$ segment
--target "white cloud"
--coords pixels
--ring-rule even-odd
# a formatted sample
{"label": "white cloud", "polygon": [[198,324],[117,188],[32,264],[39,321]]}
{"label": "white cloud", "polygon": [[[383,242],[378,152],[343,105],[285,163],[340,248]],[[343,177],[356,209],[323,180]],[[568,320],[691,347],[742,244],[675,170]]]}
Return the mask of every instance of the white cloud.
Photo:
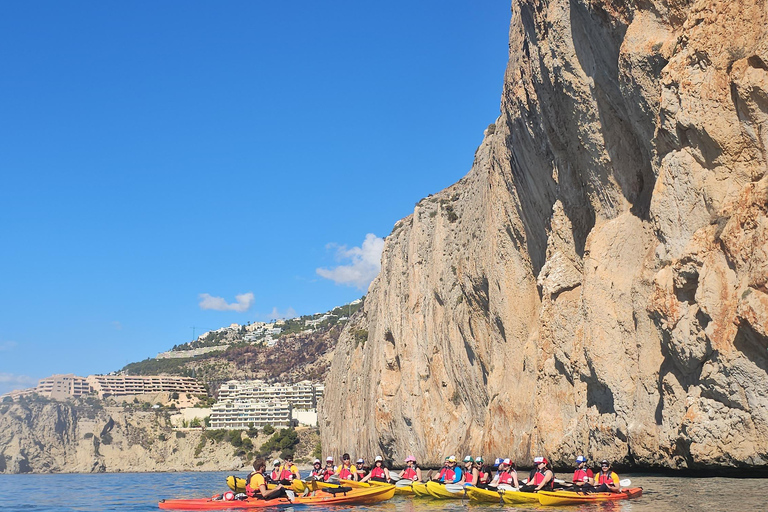
{"label": "white cloud", "polygon": [[28,388],[36,386],[39,380],[26,375],[19,375],[0,372],[0,394],[4,394],[14,390]]}
{"label": "white cloud", "polygon": [[298,316],[296,311],[291,307],[284,311],[280,312],[277,307],[273,307],[273,309],[269,316],[269,319],[287,319],[294,318]]}
{"label": "white cloud", "polygon": [[346,260],[352,260],[349,264],[341,265],[331,269],[320,268],[316,269],[317,274],[336,283],[355,287],[363,291],[367,289],[371,282],[378,274],[381,268],[381,255],[384,245],[384,240],[369,232],[365,238],[361,247],[353,247],[349,249],[345,246],[337,247],[337,259],[341,261]]}
{"label": "white cloud", "polygon": [[14,349],[18,344],[14,341],[4,341],[0,342],[0,352],[5,351],[10,351]]}
{"label": "white cloud", "polygon": [[221,297],[214,297],[209,294],[205,293],[199,295],[200,301],[199,305],[201,309],[206,310],[228,311],[245,312],[250,308],[254,301],[254,294],[250,292],[242,294],[236,295],[236,302],[232,303],[227,303],[225,299]]}

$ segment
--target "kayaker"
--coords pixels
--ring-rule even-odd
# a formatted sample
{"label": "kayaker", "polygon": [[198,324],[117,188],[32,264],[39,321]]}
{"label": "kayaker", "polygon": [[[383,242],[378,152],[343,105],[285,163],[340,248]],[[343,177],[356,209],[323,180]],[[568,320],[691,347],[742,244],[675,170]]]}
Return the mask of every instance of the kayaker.
{"label": "kayaker", "polygon": [[491,470],[489,466],[485,465],[483,457],[476,457],[474,463],[475,469],[477,472],[477,477],[475,485],[480,488],[487,488],[492,479],[492,475]]}
{"label": "kayaker", "polygon": [[415,482],[422,482],[422,477],[421,470],[417,464],[414,455],[410,455],[405,458],[406,467],[401,473],[401,478],[405,479],[409,479]]}
{"label": "kayaker", "polygon": [[270,481],[276,483],[280,481],[281,474],[280,461],[277,459],[273,461],[273,468],[266,477]]}
{"label": "kayaker", "polygon": [[550,491],[554,490],[554,474],[549,465],[549,461],[544,457],[538,456],[534,458],[535,467],[531,472],[528,480],[528,484],[520,489],[526,492],[535,492],[543,489]]}
{"label": "kayaker", "polygon": [[357,468],[351,464],[351,459],[349,454],[345,453],[342,457],[342,465],[337,469],[337,473],[340,479],[358,481]]}
{"label": "kayaker", "polygon": [[508,458],[507,459],[503,459],[502,464],[504,470],[500,472],[498,482],[498,484],[503,484],[510,485],[516,488],[519,488],[519,484],[515,462]]}
{"label": "kayaker", "polygon": [[336,469],[334,465],[334,460],[332,456],[328,456],[326,459],[326,464],[323,470],[323,480],[328,481],[331,477],[335,475]]}
{"label": "kayaker", "polygon": [[618,475],[611,470],[611,466],[609,460],[602,460],[600,464],[600,471],[595,475],[594,482],[596,492],[620,492],[620,481]]}
{"label": "kayaker", "polygon": [[356,462],[355,466],[356,465],[358,477],[358,481],[366,476],[368,472],[368,469],[363,458],[359,458]]}
{"label": "kayaker", "polygon": [[574,485],[584,490],[592,490],[594,483],[594,475],[591,469],[587,465],[587,458],[580,454],[576,459],[577,467],[574,472],[572,481]]}
{"label": "kayaker", "polygon": [[309,478],[318,480],[323,479],[323,472],[322,463],[319,459],[315,459],[313,463],[313,467],[309,474]]}
{"label": "kayaker", "polygon": [[472,485],[476,485],[478,481],[478,471],[474,464],[473,457],[468,455],[464,457],[463,464],[463,479],[458,483],[462,483]]}
{"label": "kayaker", "polygon": [[389,471],[384,464],[382,456],[376,456],[374,460],[374,465],[371,469],[370,473],[360,481],[365,482],[372,480],[382,482],[390,482],[390,476]]}
{"label": "kayaker", "polygon": [[253,464],[254,472],[248,475],[246,482],[246,494],[250,497],[267,500],[287,496],[286,491],[282,484],[277,484],[275,488],[271,490],[267,490],[266,480],[264,474],[267,465],[263,459],[256,459]]}
{"label": "kayaker", "polygon": [[453,455],[446,458],[445,465],[435,478],[434,476],[433,479],[441,483],[459,483],[462,479],[462,469],[457,466],[456,458]]}
{"label": "kayaker", "polygon": [[300,479],[300,475],[298,467],[293,463],[293,456],[289,454],[284,458],[284,462],[282,466],[281,465],[280,481],[285,484],[290,484],[292,480],[296,479]]}

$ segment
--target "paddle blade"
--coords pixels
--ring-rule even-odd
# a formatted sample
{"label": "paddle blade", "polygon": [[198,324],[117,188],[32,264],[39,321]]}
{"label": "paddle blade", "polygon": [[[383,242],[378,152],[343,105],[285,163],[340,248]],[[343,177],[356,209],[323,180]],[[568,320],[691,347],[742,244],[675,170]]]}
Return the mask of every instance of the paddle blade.
{"label": "paddle blade", "polygon": [[619,485],[622,487],[627,487],[631,486],[631,482],[632,483],[630,479],[622,479],[621,481],[620,479]]}
{"label": "paddle blade", "polygon": [[409,479],[400,479],[396,482],[395,486],[399,488],[411,486],[413,483],[413,481]]}
{"label": "paddle blade", "polygon": [[498,486],[498,490],[509,491],[518,491],[518,488],[512,486],[508,484],[499,484]]}
{"label": "paddle blade", "polygon": [[287,496],[290,501],[293,501],[296,497],[295,493],[291,490],[287,489],[285,491]]}
{"label": "paddle blade", "polygon": [[445,484],[445,487],[447,491],[454,493],[463,493],[464,491],[464,486],[461,484]]}
{"label": "paddle blade", "polygon": [[392,472],[390,472],[390,480],[395,482],[400,480],[401,478],[399,474]]}

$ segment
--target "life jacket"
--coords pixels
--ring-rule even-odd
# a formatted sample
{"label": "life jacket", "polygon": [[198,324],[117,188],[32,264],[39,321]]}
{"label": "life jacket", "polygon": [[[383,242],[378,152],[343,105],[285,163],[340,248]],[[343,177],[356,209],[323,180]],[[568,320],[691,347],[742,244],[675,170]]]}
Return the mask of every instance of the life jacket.
{"label": "life jacket", "polygon": [[441,477],[440,481],[444,483],[453,483],[458,482],[461,478],[462,473],[460,468],[456,467],[455,469],[447,468],[445,470]]}
{"label": "life jacket", "polygon": [[322,468],[318,469],[315,469],[313,468],[310,473],[309,476],[312,477],[318,477],[322,478],[324,473]]}
{"label": "life jacket", "polygon": [[258,474],[261,478],[262,482],[266,485],[266,481],[264,480],[264,476],[259,473],[254,471],[248,474],[246,478],[246,494],[251,497],[258,496],[262,495],[258,484],[255,488],[251,486],[251,478]]}
{"label": "life jacket", "polygon": [[480,468],[482,469],[478,471],[478,483],[484,482],[486,480],[487,474],[487,473],[482,470],[486,468]]}
{"label": "life jacket", "polygon": [[342,465],[339,470],[339,478],[347,480],[352,479],[354,475],[352,471],[351,472],[351,467],[345,466],[347,465]]}
{"label": "life jacket", "polygon": [[615,483],[614,478],[615,472],[610,472],[605,475],[602,471],[598,473],[595,479],[596,485],[605,484],[614,485]]}
{"label": "life jacket", "polygon": [[574,472],[573,478],[573,482],[587,482],[587,480],[591,477],[586,469],[576,469]]}
{"label": "life jacket", "polygon": [[269,477],[272,481],[276,482],[280,480],[281,478],[281,470],[279,466],[277,469],[274,469],[270,472]]}
{"label": "life jacket", "polygon": [[331,467],[332,468],[325,467],[322,471],[322,476],[324,481],[328,481],[335,473],[335,469]]}
{"label": "life jacket", "polygon": [[500,473],[498,481],[499,484],[509,484],[513,482],[512,473],[514,471],[516,474],[516,470],[512,470],[512,471],[504,471]]}
{"label": "life jacket", "polygon": [[386,478],[386,476],[385,471],[383,467],[375,466],[371,469],[370,474],[371,478]]}
{"label": "life jacket", "polygon": [[406,479],[415,480],[417,476],[417,472],[416,472],[415,468],[407,467],[401,474],[401,478]]}
{"label": "life jacket", "polygon": [[[533,484],[537,486],[543,482],[545,478],[545,474],[547,470],[545,467],[544,472],[537,470],[536,471],[533,478]],[[554,478],[554,474],[553,477],[542,489],[545,490],[553,490]]]}
{"label": "life jacket", "polygon": [[282,482],[282,480],[293,480],[295,477],[295,473],[291,470],[296,466],[292,465],[288,466],[287,465],[282,467],[282,472],[281,470],[279,478]]}

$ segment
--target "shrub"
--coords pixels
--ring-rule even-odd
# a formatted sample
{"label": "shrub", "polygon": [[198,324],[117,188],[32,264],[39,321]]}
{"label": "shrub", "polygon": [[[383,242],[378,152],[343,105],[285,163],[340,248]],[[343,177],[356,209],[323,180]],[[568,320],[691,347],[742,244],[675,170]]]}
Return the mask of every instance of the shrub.
{"label": "shrub", "polygon": [[270,425],[265,425],[262,430],[265,435],[272,435],[275,431],[274,427]]}

